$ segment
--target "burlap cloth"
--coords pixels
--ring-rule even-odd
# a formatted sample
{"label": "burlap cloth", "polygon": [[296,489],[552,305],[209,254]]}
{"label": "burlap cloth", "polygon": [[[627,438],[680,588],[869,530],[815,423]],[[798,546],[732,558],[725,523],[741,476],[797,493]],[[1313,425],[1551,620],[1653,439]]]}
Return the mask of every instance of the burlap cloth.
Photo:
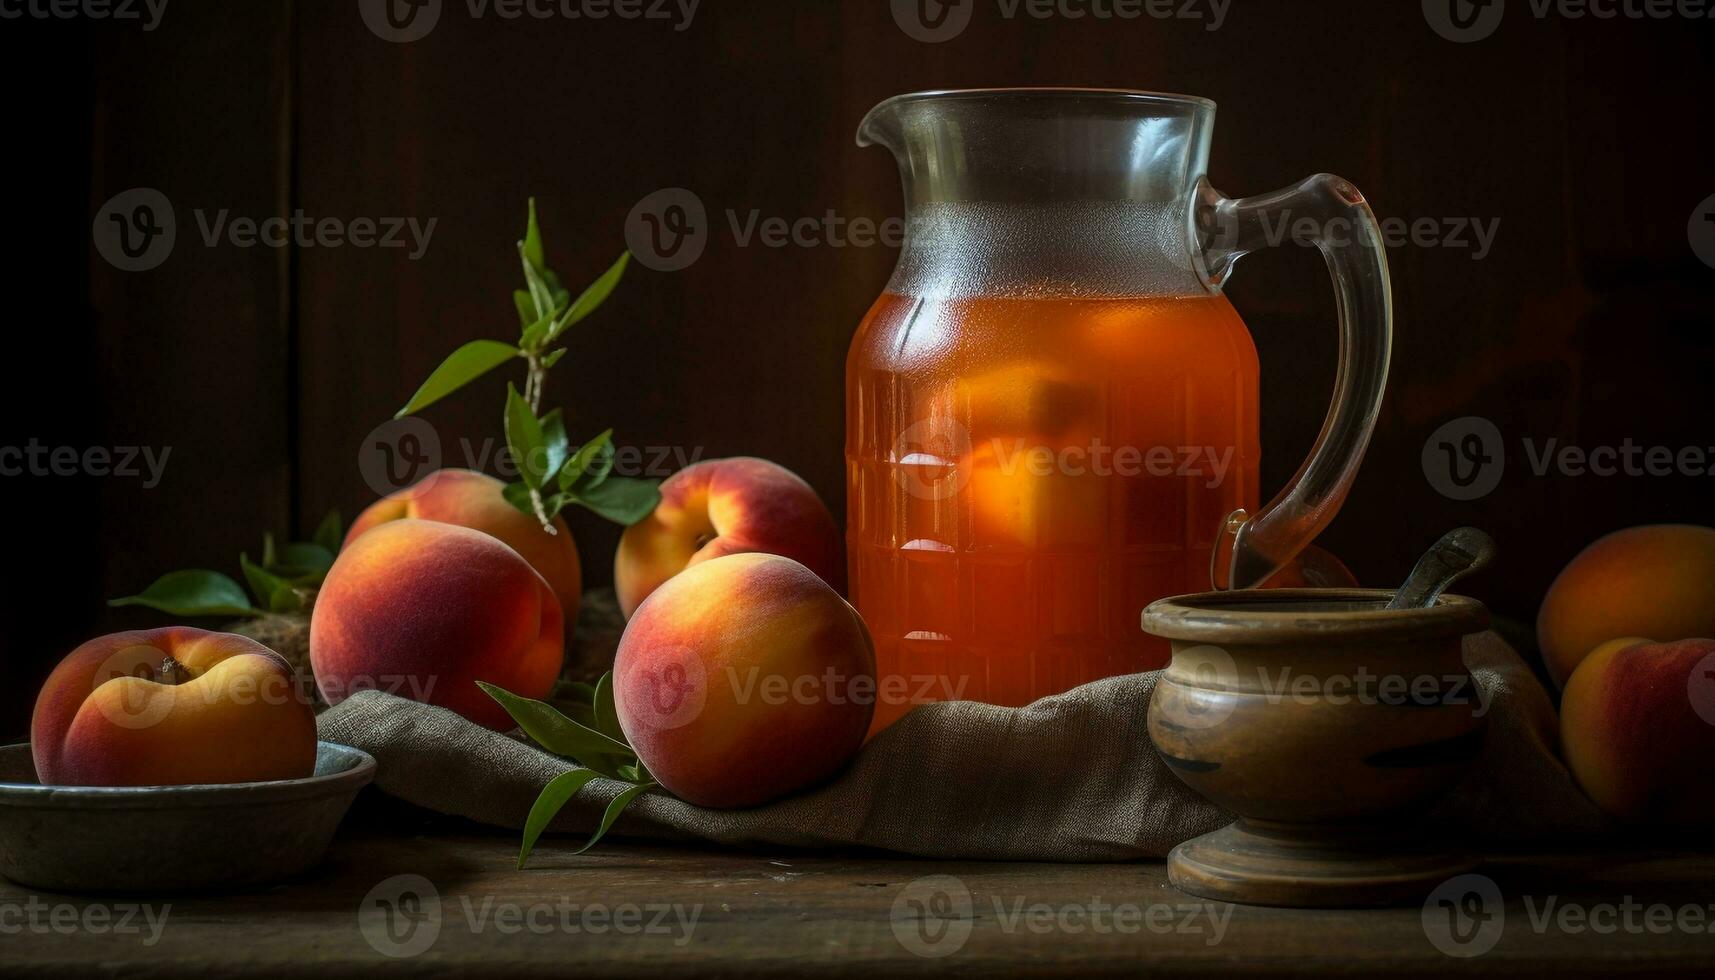
{"label": "burlap cloth", "polygon": [[[926,857],[1060,861],[1102,861],[1164,856],[1177,842],[1221,826],[1233,817],[1188,790],[1161,762],[1146,732],[1146,712],[1157,673],[1105,679],[1018,709],[957,702],[921,706],[869,742],[851,765],[831,782],[796,797],[746,811],[719,811],[695,807],[658,790],[638,798],[615,827],[615,834],[799,847],[868,847]],[[380,790],[419,806],[501,827],[520,828],[543,784],[573,765],[508,735],[489,731],[445,710],[366,690],[321,715],[321,738],[362,748],[378,758]],[[1465,656],[1485,694],[1490,723],[1486,748],[1469,776],[1435,816],[1437,822],[1493,847],[1548,845],[1598,834],[1604,822],[1555,755],[1556,723],[1552,702],[1521,659],[1497,636],[1485,634],[1466,638]],[[587,834],[624,784],[597,778],[564,808],[551,830]]]}

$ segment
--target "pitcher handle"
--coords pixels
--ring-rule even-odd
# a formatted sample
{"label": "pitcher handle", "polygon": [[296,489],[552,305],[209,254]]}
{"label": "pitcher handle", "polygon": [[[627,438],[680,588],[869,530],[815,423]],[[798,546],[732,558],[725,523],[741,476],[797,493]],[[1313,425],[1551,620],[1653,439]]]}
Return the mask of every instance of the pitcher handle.
{"label": "pitcher handle", "polygon": [[1250,252],[1286,241],[1314,241],[1328,264],[1337,293],[1340,333],[1339,365],[1330,409],[1309,456],[1280,493],[1253,515],[1240,508],[1228,516],[1219,530],[1211,560],[1211,579],[1216,589],[1246,588],[1260,584],[1314,540],[1335,516],[1350,490],[1375,426],[1387,378],[1392,338],[1391,290],[1385,248],[1375,217],[1360,192],[1348,180],[1322,173],[1288,189],[1250,198],[1228,199],[1201,179],[1192,208],[1199,271],[1212,288],[1221,286],[1239,258]]}

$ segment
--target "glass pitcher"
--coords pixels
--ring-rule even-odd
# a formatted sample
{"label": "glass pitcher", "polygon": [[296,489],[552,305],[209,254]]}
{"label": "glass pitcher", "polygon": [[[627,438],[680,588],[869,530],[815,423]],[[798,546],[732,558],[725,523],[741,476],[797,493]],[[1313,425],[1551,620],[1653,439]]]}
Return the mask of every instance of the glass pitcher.
{"label": "glass pitcher", "polygon": [[[1257,585],[1286,564],[1326,526],[1343,502],[1370,438],[1385,385],[1391,339],[1391,299],[1385,254],[1372,212],[1352,184],[1324,174],[1270,195],[1234,200],[1217,193],[1204,177],[1216,105],[1202,98],[1113,90],[1015,89],[930,92],[897,96],[873,108],[858,130],[859,145],[881,144],[895,153],[904,184],[907,234],[893,276],[855,334],[846,368],[849,567],[853,602],[874,634],[878,664],[877,731],[918,701],[962,699],[1017,706],[1095,679],[1159,667],[1168,649],[1140,630],[1141,609],[1168,594]],[[1282,241],[1316,244],[1327,258],[1339,299],[1340,365],[1331,408],[1309,457],[1284,489],[1259,509],[1259,362],[1249,332],[1220,289],[1239,256]]]}

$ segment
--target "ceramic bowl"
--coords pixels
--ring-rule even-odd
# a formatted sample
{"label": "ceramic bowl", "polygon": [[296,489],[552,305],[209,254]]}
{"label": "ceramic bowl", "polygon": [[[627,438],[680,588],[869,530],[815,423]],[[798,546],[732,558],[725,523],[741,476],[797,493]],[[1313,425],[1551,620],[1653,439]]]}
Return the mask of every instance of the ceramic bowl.
{"label": "ceramic bowl", "polygon": [[1305,589],[1217,592],[1160,600],[1143,613],[1144,630],[1172,641],[1172,659],[1156,686],[1148,717],[1151,739],[1175,775],[1203,796],[1242,817],[1236,825],[1180,847],[1170,861],[1170,876],[1194,893],[1264,904],[1380,904],[1397,891],[1468,861],[1431,847],[1407,831],[1411,821],[1458,783],[1482,748],[1486,724],[1482,698],[1461,657],[1461,637],[1487,627],[1487,610],[1478,600],[1445,594],[1429,609],[1389,611],[1389,591]]}
{"label": "ceramic bowl", "polygon": [[359,749],[319,741],[315,773],[307,778],[230,784],[151,787],[41,786],[37,781],[28,743],[0,747],[0,874],[21,885],[62,892],[159,892],[204,889],[237,889],[267,884],[305,871],[320,862],[339,823],[360,790],[374,778],[376,762]]}

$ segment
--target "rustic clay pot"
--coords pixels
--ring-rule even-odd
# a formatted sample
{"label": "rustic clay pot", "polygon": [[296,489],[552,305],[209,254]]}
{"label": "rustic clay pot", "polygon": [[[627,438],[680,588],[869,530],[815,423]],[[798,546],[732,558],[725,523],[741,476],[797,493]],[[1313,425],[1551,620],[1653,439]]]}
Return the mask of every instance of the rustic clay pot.
{"label": "rustic clay pot", "polygon": [[1411,823],[1458,782],[1482,747],[1486,721],[1478,690],[1461,657],[1461,638],[1488,625],[1486,607],[1473,599],[1447,595],[1426,609],[1386,611],[1389,591],[1297,589],[1208,593],[1160,600],[1144,610],[1144,630],[1172,641],[1173,659],[1157,683],[1148,718],[1151,739],[1177,777],[1213,802],[1241,816],[1235,824],[1177,847],[1169,858],[1169,877],[1181,889],[1204,897],[1266,905],[1359,906],[1422,898],[1434,884],[1475,864]]}

